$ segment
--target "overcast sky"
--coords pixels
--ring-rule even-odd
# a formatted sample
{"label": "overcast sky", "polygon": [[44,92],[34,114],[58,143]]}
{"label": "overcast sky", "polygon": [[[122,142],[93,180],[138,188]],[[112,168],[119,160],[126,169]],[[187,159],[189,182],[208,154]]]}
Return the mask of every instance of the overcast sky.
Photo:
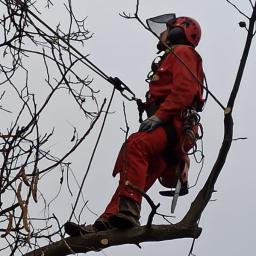
{"label": "overcast sky", "polygon": [[[248,62],[234,112],[234,137],[248,137],[248,140],[234,142],[225,166],[216,186],[217,193],[212,196],[218,201],[209,203],[202,217],[200,225],[203,229],[203,233],[197,241],[194,250],[194,254],[207,256],[226,255],[238,256],[253,255],[255,238],[253,232],[256,227],[254,219],[256,215],[256,207],[254,198],[256,177],[254,164],[255,116],[251,113],[255,110],[253,94],[255,91],[253,78],[256,61],[254,41]],[[135,10],[136,1],[123,1],[113,0],[105,1],[97,0],[91,1],[73,1],[75,11],[80,17],[87,16],[87,28],[95,34],[82,51],[89,54],[92,60],[109,75],[119,77],[128,84],[138,97],[143,97],[148,86],[144,81],[152,60],[156,54],[156,39],[139,25],[136,21],[123,19],[117,14],[124,11],[133,14]],[[203,58],[204,68],[210,88],[225,106],[234,81],[244,44],[246,35],[245,31],[238,26],[238,22],[245,19],[237,11],[224,0],[210,1],[199,0],[191,1],[182,0],[176,1],[161,0],[157,1],[141,1],[140,12],[140,17],[144,20],[149,17],[171,12],[175,12],[177,16],[184,15],[193,17],[199,21],[202,27],[202,41],[197,49]],[[100,215],[116,186],[117,180],[111,177],[112,168],[117,154],[124,138],[120,128],[124,126],[124,119],[122,115],[122,103],[123,99],[117,92],[112,109],[116,113],[109,117],[104,134],[89,176],[85,184],[84,195],[89,201],[90,208]],[[210,97],[201,119],[204,126],[204,144],[205,164],[198,185],[190,191],[190,195],[179,200],[176,212],[177,220],[182,217],[204,182],[216,158],[223,134],[223,112]],[[106,249],[105,253],[112,256],[123,255],[153,256],[157,254],[166,255],[187,255],[192,241],[187,240],[160,242],[143,244],[141,250],[132,245]],[[87,162],[82,153],[90,150],[85,142],[84,149],[80,150],[80,154],[74,155],[74,164],[73,169],[78,177],[82,177]],[[161,202],[160,212],[170,213],[170,199],[157,196],[160,187],[157,183],[149,192],[156,202]],[[138,128],[138,119],[135,104],[125,101],[129,124],[132,132]],[[110,95],[111,89],[109,85],[90,71],[86,69],[80,72],[87,72],[95,79],[94,86],[101,89],[105,96]],[[250,15],[251,10],[248,0],[234,2],[243,11]],[[193,164],[190,170],[190,184],[192,185],[201,166]],[[146,221],[149,211],[148,207],[144,202],[142,214],[142,224]],[[89,212],[85,212],[84,221],[91,222],[96,218]],[[165,223],[160,219],[156,218],[156,223]]]}
{"label": "overcast sky", "polygon": [[[200,225],[204,230],[195,245],[194,254],[203,256],[230,255],[235,256],[254,255],[256,206],[254,197],[256,180],[254,146],[256,138],[255,134],[254,93],[256,56],[254,40],[234,112],[234,137],[248,137],[248,140],[234,141],[226,163],[216,185],[217,192],[212,197],[217,200],[209,203],[201,219]],[[81,50],[85,54],[109,75],[119,77],[128,84],[138,97],[143,97],[147,89],[147,85],[144,80],[150,68],[151,62],[156,55],[156,40],[153,35],[143,29],[138,22],[121,18],[118,14],[124,11],[133,14],[136,6],[136,1],[100,0],[78,0],[72,1],[75,13],[81,18],[87,16],[86,27],[95,34]],[[143,0],[140,7],[140,16],[142,20],[154,16],[166,13],[175,12],[177,16],[186,15],[198,20],[202,28],[202,39],[197,49],[203,59],[204,68],[210,89],[225,106],[235,78],[244,45],[246,35],[245,30],[238,27],[238,22],[246,19],[224,0],[209,1],[201,0],[187,1]],[[117,91],[111,110],[115,113],[109,116],[104,133],[89,175],[86,181],[83,193],[91,210],[98,214],[102,212],[116,187],[117,180],[111,177],[112,169],[119,149],[124,139],[124,135],[119,127],[125,127],[122,102],[126,104],[127,115],[131,132],[135,132],[139,126],[135,103],[126,102]],[[216,158],[223,137],[223,111],[210,97],[201,118],[204,126],[204,148],[205,160],[203,172],[196,187],[191,190],[189,195],[179,199],[175,215],[177,221],[183,217],[195,196],[203,185]],[[104,250],[105,255],[118,256],[122,255],[151,256],[158,254],[162,256],[175,255],[183,256],[188,254],[192,240],[188,239],[182,240],[142,244],[142,250],[132,245],[127,245]],[[80,182],[86,169],[94,138],[84,143],[80,150],[69,159],[73,162],[72,169]],[[71,205],[66,203],[75,200],[64,194],[56,201],[51,209],[64,223],[69,216],[71,211]],[[112,87],[85,67],[80,72],[94,78],[93,86],[101,91],[103,97],[109,97]],[[160,212],[170,214],[171,199],[159,197],[158,192],[161,188],[159,184],[155,184],[149,193],[155,201],[161,203]],[[43,17],[51,22],[53,27],[60,21],[64,22],[64,9],[59,7],[50,9]],[[56,117],[52,111],[53,119],[64,123],[54,124],[56,130],[64,124],[70,129],[70,123],[79,125],[79,121],[76,116],[69,115],[65,111],[65,117]],[[54,185],[58,180],[53,174],[50,182],[52,189],[41,187],[49,200],[55,195]],[[251,12],[249,0],[233,1],[240,9],[250,16]],[[193,185],[201,165],[191,164],[189,183]],[[89,223],[94,221],[96,217],[86,209],[81,220]],[[145,224],[149,210],[147,204],[143,202],[142,224]],[[53,147],[57,151],[62,146],[61,141],[65,133],[59,133],[59,139]],[[67,106],[62,102],[58,102],[57,108],[66,110]],[[154,223],[165,223],[162,219],[156,218]],[[89,256],[96,253],[88,253]],[[74,190],[75,196],[78,191]]]}
{"label": "overcast sky", "polygon": [[[248,140],[234,142],[225,166],[216,186],[217,193],[212,198],[218,200],[209,204],[202,217],[200,225],[203,229],[203,233],[196,243],[194,253],[198,255],[214,256],[219,255],[252,255],[254,251],[255,236],[254,236],[256,209],[254,197],[256,176],[254,163],[255,117],[252,113],[255,109],[253,94],[255,92],[253,76],[256,62],[255,45],[254,41],[235,108],[234,115],[234,137],[248,137]],[[123,11],[134,14],[136,1],[122,1],[112,0],[105,2],[97,0],[93,1],[76,1],[75,5],[83,15],[88,15],[88,29],[96,33],[90,41],[84,51],[90,53],[93,60],[110,75],[117,76],[126,81],[139,97],[143,97],[147,87],[144,80],[156,51],[156,39],[133,20],[122,19],[118,14]],[[244,44],[246,32],[238,26],[238,22],[245,19],[237,11],[224,0],[212,1],[197,0],[193,1],[182,0],[178,1],[141,1],[140,14],[143,19],[165,13],[174,12],[179,16],[184,15],[193,17],[199,21],[202,27],[202,40],[197,50],[202,56],[204,63],[204,68],[210,88],[225,106],[234,81]],[[117,114],[109,118],[100,149],[95,160],[90,176],[87,181],[85,193],[90,200],[90,205],[100,213],[113,190],[113,180],[110,176],[113,164],[123,138],[119,128],[124,125],[121,113],[121,103],[122,99],[117,93],[113,109]],[[198,186],[191,190],[190,195],[179,201],[176,212],[177,219],[183,216],[194,197],[204,182],[216,158],[223,134],[223,114],[220,107],[210,98],[202,116],[205,129],[204,143],[205,165]],[[188,240],[143,244],[141,250],[134,246],[124,246],[104,250],[109,255],[135,255],[152,256],[157,254],[166,255],[187,255],[192,241]],[[170,199],[164,199],[157,195],[160,187],[157,183],[149,193],[157,201],[161,202],[160,210],[166,213],[170,212]],[[138,126],[136,109],[133,103],[126,103],[131,130],[136,131]],[[234,2],[243,11],[250,15],[251,10],[248,0]],[[193,184],[200,165],[193,165],[190,171],[190,184]],[[149,209],[144,203],[141,221],[145,223]],[[103,181],[99,177],[104,177],[104,192],[99,189],[95,191],[95,184]],[[109,86],[101,80],[97,80],[102,89]],[[116,137],[114,142],[109,136]],[[164,222],[160,219],[156,219],[160,223]],[[89,213],[85,218],[87,220]]]}

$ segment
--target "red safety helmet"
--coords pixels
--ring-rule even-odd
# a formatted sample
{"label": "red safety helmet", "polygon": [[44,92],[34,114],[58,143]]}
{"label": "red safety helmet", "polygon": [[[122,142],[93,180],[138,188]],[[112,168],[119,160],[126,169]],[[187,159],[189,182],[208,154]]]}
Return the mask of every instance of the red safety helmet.
{"label": "red safety helmet", "polygon": [[195,19],[188,17],[179,17],[175,19],[171,19],[171,20],[167,22],[167,26],[169,29],[177,27],[182,28],[188,41],[195,47],[197,46],[200,40],[201,36],[201,29],[199,24]]}
{"label": "red safety helmet", "polygon": [[162,33],[166,30],[166,25],[168,30],[169,29],[177,27],[181,28],[183,30],[187,40],[190,43],[195,47],[197,46],[200,40],[201,36],[201,29],[199,24],[195,19],[188,17],[184,17],[186,16],[176,18],[176,15],[173,13],[169,14],[166,14],[151,18],[146,21],[150,31],[156,36],[159,38]]}

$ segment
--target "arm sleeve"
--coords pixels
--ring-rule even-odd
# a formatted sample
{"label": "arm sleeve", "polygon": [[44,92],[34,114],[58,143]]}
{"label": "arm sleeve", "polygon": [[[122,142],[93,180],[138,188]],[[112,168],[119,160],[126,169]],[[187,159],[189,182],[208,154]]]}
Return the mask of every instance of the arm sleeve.
{"label": "arm sleeve", "polygon": [[167,121],[171,116],[175,115],[185,108],[191,105],[195,98],[198,93],[199,88],[198,77],[197,78],[199,58],[194,50],[188,47],[181,48],[177,47],[178,49],[169,55],[167,58],[170,58],[170,60],[166,59],[166,67],[172,74],[173,78],[172,83],[169,94],[161,104],[159,108],[156,113],[156,116],[160,118],[163,121]]}

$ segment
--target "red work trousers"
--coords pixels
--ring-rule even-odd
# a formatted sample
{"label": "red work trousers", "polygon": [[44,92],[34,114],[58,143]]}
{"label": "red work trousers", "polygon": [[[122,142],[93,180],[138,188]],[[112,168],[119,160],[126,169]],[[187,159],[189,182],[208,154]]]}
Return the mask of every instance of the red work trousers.
{"label": "red work trousers", "polygon": [[134,200],[140,205],[142,198],[142,196],[124,183],[128,181],[145,192],[149,189],[160,176],[165,169],[166,164],[162,153],[166,147],[167,143],[167,138],[165,130],[161,127],[159,127],[149,132],[138,132],[131,135],[123,145],[120,151],[114,168],[113,175],[120,173],[120,177],[119,184],[112,198],[101,217],[108,217],[108,216],[118,212],[119,197],[128,197]]}

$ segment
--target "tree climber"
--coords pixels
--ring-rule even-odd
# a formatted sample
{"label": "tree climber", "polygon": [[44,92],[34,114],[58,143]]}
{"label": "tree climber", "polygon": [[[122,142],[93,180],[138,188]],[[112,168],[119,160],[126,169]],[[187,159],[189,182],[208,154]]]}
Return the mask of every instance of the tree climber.
{"label": "tree climber", "polygon": [[123,145],[117,158],[113,172],[113,177],[120,173],[120,180],[117,189],[102,215],[91,225],[79,225],[69,221],[65,225],[66,233],[71,236],[75,236],[86,233],[107,230],[113,228],[127,228],[139,226],[140,211],[142,196],[134,187],[146,192],[154,183],[158,179],[162,185],[168,188],[175,187],[177,180],[181,181],[182,187],[186,192],[187,188],[189,161],[187,153],[193,147],[195,142],[193,136],[186,136],[190,134],[197,135],[197,125],[188,123],[187,117],[202,110],[203,102],[203,73],[201,56],[194,50],[200,41],[201,33],[200,26],[196,20],[188,17],[173,17],[164,21],[166,28],[159,33],[160,40],[157,45],[159,52],[164,52],[158,63],[152,62],[152,72],[148,74],[149,86],[144,105],[148,118],[141,123],[139,131],[131,135]]}

